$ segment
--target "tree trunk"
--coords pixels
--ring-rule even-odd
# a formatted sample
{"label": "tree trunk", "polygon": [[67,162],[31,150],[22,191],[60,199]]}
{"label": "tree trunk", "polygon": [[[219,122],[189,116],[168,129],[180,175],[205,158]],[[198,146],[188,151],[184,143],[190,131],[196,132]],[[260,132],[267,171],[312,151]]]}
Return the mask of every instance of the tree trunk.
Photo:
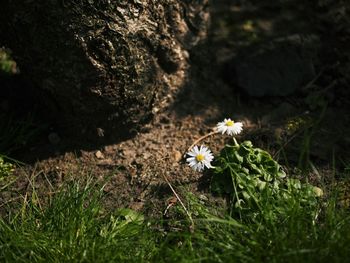
{"label": "tree trunk", "polygon": [[115,134],[122,136],[132,128],[136,128],[151,117],[152,107],[158,94],[166,91],[166,84],[163,79],[164,74],[173,74],[188,62],[185,58],[186,50],[190,49],[205,36],[208,18],[207,0],[53,0],[5,0],[1,2],[0,21],[0,43],[11,49],[20,69],[38,88],[48,110],[66,130],[90,137]]}

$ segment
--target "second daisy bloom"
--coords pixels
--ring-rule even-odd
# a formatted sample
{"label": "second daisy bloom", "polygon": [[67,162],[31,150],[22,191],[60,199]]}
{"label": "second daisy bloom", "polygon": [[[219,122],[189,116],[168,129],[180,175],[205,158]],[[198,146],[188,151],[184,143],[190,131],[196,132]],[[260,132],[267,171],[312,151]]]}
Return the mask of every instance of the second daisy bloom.
{"label": "second daisy bloom", "polygon": [[240,122],[235,122],[229,118],[227,119],[225,118],[223,122],[219,122],[217,125],[217,129],[219,133],[225,134],[225,133],[231,136],[236,135],[237,135],[242,132],[243,128],[243,124]]}

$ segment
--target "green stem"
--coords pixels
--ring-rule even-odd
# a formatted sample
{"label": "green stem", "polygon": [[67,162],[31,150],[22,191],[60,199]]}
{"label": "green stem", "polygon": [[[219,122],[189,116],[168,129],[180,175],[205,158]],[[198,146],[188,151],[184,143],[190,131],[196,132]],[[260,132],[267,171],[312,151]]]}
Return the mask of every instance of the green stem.
{"label": "green stem", "polygon": [[[235,195],[239,203],[239,201],[238,192],[234,181],[234,177],[238,177],[239,176],[230,165],[229,165],[231,176],[235,193]],[[250,190],[248,186],[246,184],[245,186],[247,191],[252,198],[256,204],[259,210],[262,212],[263,210],[259,203],[259,202],[254,195]]]}
{"label": "green stem", "polygon": [[[229,164],[230,171],[232,182],[232,183],[234,190],[236,198],[240,208],[241,208],[240,203],[240,198],[239,198],[237,189],[235,181],[236,181],[235,179],[235,175],[237,178],[237,174],[234,171],[232,167]],[[240,219],[241,217],[241,211],[239,211]]]}

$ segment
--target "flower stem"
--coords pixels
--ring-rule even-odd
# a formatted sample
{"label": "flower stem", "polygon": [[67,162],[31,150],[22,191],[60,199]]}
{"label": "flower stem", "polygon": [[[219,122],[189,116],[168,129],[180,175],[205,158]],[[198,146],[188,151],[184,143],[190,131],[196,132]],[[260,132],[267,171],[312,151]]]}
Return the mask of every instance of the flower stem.
{"label": "flower stem", "polygon": [[218,133],[218,131],[216,130],[213,131],[199,138],[195,141],[192,144],[187,150],[185,154],[183,156],[185,157],[187,152],[188,152],[196,145],[201,141],[213,135]]}
{"label": "flower stem", "polygon": [[239,145],[236,139],[235,138],[234,136],[233,139],[235,146],[239,146]]}

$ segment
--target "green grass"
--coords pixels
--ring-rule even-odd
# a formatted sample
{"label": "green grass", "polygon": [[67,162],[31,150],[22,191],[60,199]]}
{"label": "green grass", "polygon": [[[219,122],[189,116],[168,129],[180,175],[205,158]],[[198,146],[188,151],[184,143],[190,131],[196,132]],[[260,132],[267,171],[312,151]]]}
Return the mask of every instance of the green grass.
{"label": "green grass", "polygon": [[14,214],[10,213],[6,219],[0,220],[0,261],[11,262],[79,262],[83,261],[94,262],[110,261],[115,262],[123,261],[138,262],[149,259],[154,249],[153,242],[147,242],[153,239],[153,233],[145,228],[143,217],[130,210],[122,210],[110,212],[104,212],[102,205],[102,188],[98,189],[90,184],[83,186],[76,184],[69,184],[61,192],[57,194],[42,208],[43,204],[38,199],[35,194],[23,202]]}
{"label": "green grass", "polygon": [[103,187],[89,183],[68,183],[56,194],[46,200],[38,199],[36,194],[24,196],[22,201],[9,208],[7,215],[0,220],[0,262],[7,262],[347,262],[350,251],[350,212],[337,207],[335,198],[331,197],[327,200],[321,200],[314,210],[305,209],[297,195],[289,205],[288,213],[277,220],[264,214],[255,218],[238,219],[230,217],[227,211],[222,208],[204,204],[194,195],[183,190],[184,200],[195,222],[194,230],[189,229],[190,223],[181,207],[172,208],[179,219],[164,220],[153,218],[146,218],[132,210],[124,209],[111,211],[103,207]]}
{"label": "green grass", "polygon": [[[350,254],[350,208],[339,205],[341,184],[336,185],[334,190],[326,191],[326,196],[319,198],[312,192],[311,185],[286,177],[278,163],[265,151],[255,148],[248,142],[231,146],[226,146],[217,159],[216,171],[213,175],[212,183],[219,179],[216,188],[220,194],[226,196],[228,201],[225,206],[212,205],[209,201],[204,201],[184,188],[180,192],[188,211],[178,204],[170,209],[168,219],[145,216],[129,209],[113,210],[105,206],[104,186],[94,183],[93,179],[85,181],[68,182],[54,193],[46,193],[42,196],[35,192],[34,182],[27,193],[4,206],[0,204],[2,217],[0,219],[0,262],[299,262],[347,262]],[[12,166],[7,164],[6,159],[0,163],[0,183],[5,185],[0,191],[9,191],[13,181]],[[272,182],[279,182],[277,189]],[[226,189],[227,184],[233,186]]]}

